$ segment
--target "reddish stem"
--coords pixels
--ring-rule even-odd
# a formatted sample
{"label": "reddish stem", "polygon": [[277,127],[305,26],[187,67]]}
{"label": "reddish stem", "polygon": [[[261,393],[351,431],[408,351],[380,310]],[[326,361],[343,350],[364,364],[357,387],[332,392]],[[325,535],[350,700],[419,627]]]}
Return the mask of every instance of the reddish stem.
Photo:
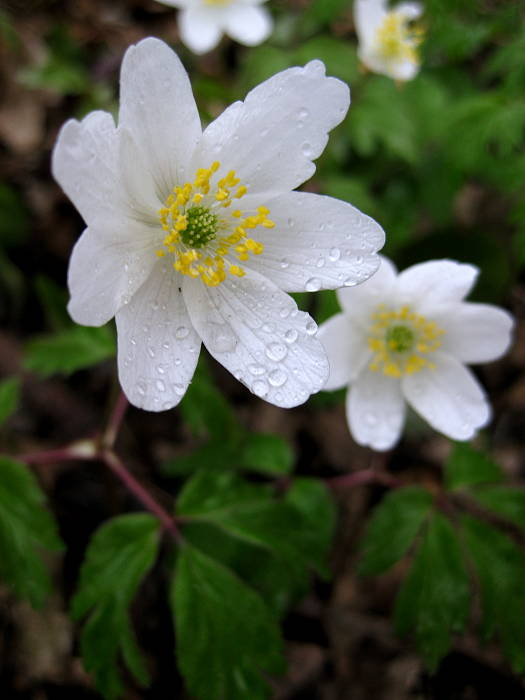
{"label": "reddish stem", "polygon": [[400,482],[394,477],[388,473],[371,468],[354,472],[338,477],[331,478],[326,480],[327,485],[334,490],[349,488],[369,483],[377,483],[394,488],[399,486]]}
{"label": "reddish stem", "polygon": [[116,440],[123,419],[129,404],[125,394],[121,392],[116,402],[106,428],[103,434],[101,442],[103,449],[108,449],[112,448]]}
{"label": "reddish stem", "polygon": [[19,455],[18,459],[23,462],[34,464],[48,464],[54,462],[61,462],[71,460],[94,460],[97,456],[97,450],[94,441],[90,440],[83,440],[57,449]]}
{"label": "reddish stem", "polygon": [[175,521],[163,507],[155,501],[149,493],[135,478],[127,469],[118,457],[112,451],[104,451],[99,456],[103,461],[123,483],[126,487],[137,499],[148,510],[160,520],[165,530],[173,536],[176,541],[180,543],[182,538]]}

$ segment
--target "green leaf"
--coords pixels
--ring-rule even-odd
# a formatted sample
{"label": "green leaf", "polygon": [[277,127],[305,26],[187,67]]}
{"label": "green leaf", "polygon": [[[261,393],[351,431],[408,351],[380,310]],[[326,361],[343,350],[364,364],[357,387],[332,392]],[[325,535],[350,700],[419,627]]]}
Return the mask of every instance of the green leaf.
{"label": "green leaf", "polygon": [[0,183],[0,210],[3,214],[0,218],[0,248],[6,249],[12,247],[21,245],[26,240],[29,223],[29,216],[23,200],[19,192],[7,184]]}
{"label": "green leaf", "polygon": [[[208,470],[202,470],[186,483],[177,502],[177,514],[192,522],[204,522],[220,528],[232,536],[254,546],[258,546],[290,562],[302,567],[306,573],[309,567],[315,567],[322,575],[327,575],[325,566],[327,529],[331,537],[334,519],[332,505],[327,503],[327,493],[325,487],[314,487],[308,480],[294,485],[284,497],[278,500],[269,486],[252,484],[232,472],[219,473]],[[312,513],[320,512],[328,520],[324,523],[318,523]]]}
{"label": "green leaf", "polygon": [[188,454],[179,456],[167,461],[161,465],[161,471],[168,476],[176,477],[190,475],[203,468],[208,468],[211,470],[228,470],[236,467],[239,459],[239,447],[234,441],[216,440],[212,440],[197,448]]}
{"label": "green leaf", "polygon": [[465,515],[462,520],[464,538],[470,557],[474,563],[476,576],[480,586],[482,615],[481,631],[486,640],[496,634],[500,638],[503,651],[510,661],[515,671],[522,674],[525,670],[525,627],[523,623],[525,612],[525,605],[523,597],[523,582],[525,578],[525,553],[509,537],[489,524]]}
{"label": "green leaf", "polygon": [[75,326],[70,329],[54,334],[33,339],[26,345],[25,367],[45,377],[58,373],[67,375],[84,368],[90,367],[114,356],[116,351],[114,333],[111,325],[98,328],[92,327]]}
{"label": "green leaf", "polygon": [[260,673],[279,673],[283,670],[282,643],[277,623],[259,595],[224,566],[187,544],[180,553],[171,592],[171,603],[175,618],[178,664],[191,694],[202,700],[262,700],[270,696],[270,690]]}
{"label": "green leaf", "polygon": [[40,606],[51,589],[50,577],[41,556],[43,550],[61,550],[62,546],[52,514],[44,505],[45,498],[34,476],[25,465],[5,457],[0,457],[0,550],[2,554],[0,558],[0,577],[20,596],[26,598],[36,607]]}
{"label": "green leaf", "polygon": [[44,275],[37,275],[34,284],[36,293],[45,313],[48,325],[55,331],[64,329],[72,326],[72,322],[67,310],[67,303],[68,297],[66,289],[58,285],[51,279]]}
{"label": "green leaf", "polygon": [[478,502],[487,508],[502,516],[520,528],[525,531],[525,490],[519,487],[503,486],[486,487],[478,490],[473,494]]}
{"label": "green leaf", "polygon": [[395,613],[395,622],[398,633],[405,635],[412,629],[415,635],[417,645],[430,670],[434,670],[438,662],[446,653],[450,647],[452,634],[463,630],[469,610],[470,595],[468,578],[457,536],[450,522],[439,513],[434,513],[425,533],[409,574],[403,584],[396,600]]}
{"label": "green leaf", "polygon": [[433,499],[429,491],[415,486],[409,486],[394,490],[387,494],[376,508],[368,524],[361,543],[361,560],[358,571],[366,576],[381,573],[389,568],[404,556],[416,538],[431,510]]}
{"label": "green leaf", "polygon": [[83,661],[87,671],[93,674],[97,689],[109,700],[121,696],[123,689],[118,663],[119,650],[128,667],[140,684],[148,684],[148,674],[136,643],[129,617],[128,609],[142,580],[154,563],[157,555],[159,540],[159,521],[149,514],[139,513],[116,517],[100,527],[91,540],[81,569],[79,585],[72,602],[72,615],[76,620],[90,614],[81,634],[81,648]]}
{"label": "green leaf", "polygon": [[259,433],[257,434],[249,434],[244,441],[239,458],[240,464],[247,469],[265,474],[274,475],[283,475],[288,474],[292,471],[294,460],[294,453],[289,443],[283,438],[277,435]]}
{"label": "green leaf", "polygon": [[4,423],[17,409],[20,398],[20,381],[18,377],[11,377],[0,382],[0,425]]}
{"label": "green leaf", "polygon": [[469,443],[456,443],[444,466],[444,473],[446,488],[450,490],[466,487],[474,486],[479,484],[499,482],[504,477],[501,468],[486,454],[474,449]]}

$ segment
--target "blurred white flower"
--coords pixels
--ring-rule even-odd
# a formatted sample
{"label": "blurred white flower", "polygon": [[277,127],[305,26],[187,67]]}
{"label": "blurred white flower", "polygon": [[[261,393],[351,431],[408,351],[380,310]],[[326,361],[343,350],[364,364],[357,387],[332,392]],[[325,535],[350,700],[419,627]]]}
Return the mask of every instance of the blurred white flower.
{"label": "blurred white flower", "polygon": [[266,40],[272,31],[273,25],[271,16],[266,8],[260,7],[267,0],[157,0],[163,4],[179,8],[179,28],[181,39],[195,54],[203,54],[213,49],[219,42],[224,33],[239,43],[249,46],[255,46]]}
{"label": "blurred white flower", "polygon": [[401,2],[390,10],[388,8],[388,0],[354,0],[354,20],[358,37],[358,55],[363,64],[371,71],[385,75],[399,81],[405,81],[413,79],[419,71],[420,63],[418,47],[422,39],[422,30],[411,23],[422,15],[422,6],[416,2]]}
{"label": "blurred white flower", "polygon": [[319,337],[327,349],[330,365],[330,376],[325,388],[334,390],[350,384],[346,402],[347,420],[355,442],[379,450],[388,450],[398,441],[404,425],[406,402],[435,429],[456,440],[468,440],[490,419],[490,408],[484,393],[474,376],[464,364],[481,363],[499,358],[509,347],[513,322],[509,313],[494,306],[463,301],[475,282],[478,272],[474,266],[447,260],[430,261],[412,266],[398,275],[392,263],[382,258],[381,267],[371,279],[355,288],[338,290],[338,297],[343,311],[320,326]]}
{"label": "blurred white flower", "polygon": [[384,244],[384,233],[378,224],[345,202],[319,195],[292,191],[316,171],[312,161],[323,152],[330,131],[344,118],[349,105],[349,88],[339,80],[326,77],[323,64],[317,61],[281,72],[252,90],[243,102],[234,103],[203,131],[187,74],[176,55],[163,42],[150,38],[127,50],[122,67],[119,124],[117,129],[111,115],[100,111],[89,114],[82,122],[71,120],[63,126],[53,152],[53,174],[89,225],[73,249],[68,278],[71,297],[68,309],[76,323],[98,326],[117,316],[119,379],[131,403],[149,410],[166,410],[179,402],[193,376],[202,340],[211,354],[254,393],[281,407],[297,406],[322,387],[329,373],[325,351],[315,335],[317,326],[308,314],[299,311],[288,291],[311,291],[357,283],[369,277],[380,265],[376,251]]}

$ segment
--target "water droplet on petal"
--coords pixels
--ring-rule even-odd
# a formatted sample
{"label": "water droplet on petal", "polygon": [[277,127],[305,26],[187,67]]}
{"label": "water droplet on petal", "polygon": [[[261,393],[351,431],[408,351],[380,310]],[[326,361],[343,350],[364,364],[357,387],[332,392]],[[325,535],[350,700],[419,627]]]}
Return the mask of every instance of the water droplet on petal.
{"label": "water droplet on petal", "polygon": [[305,290],[309,292],[313,292],[318,291],[321,289],[322,283],[320,279],[315,277],[307,280],[305,284]]}
{"label": "water droplet on petal", "polygon": [[268,394],[269,388],[266,382],[262,380],[256,380],[251,387],[254,394],[262,398]]}
{"label": "water droplet on petal", "polygon": [[175,337],[179,340],[183,340],[189,335],[189,331],[190,332],[188,328],[184,326],[180,326],[176,329],[175,333]]}
{"label": "water droplet on petal", "polygon": [[285,337],[286,342],[290,343],[290,344],[296,341],[298,337],[298,331],[295,329],[289,329],[289,330],[285,332],[284,339]]}
{"label": "water droplet on petal", "polygon": [[311,144],[308,142],[304,142],[301,147],[302,152],[305,157],[310,158],[313,156],[313,150]]}
{"label": "water droplet on petal", "polygon": [[313,335],[317,332],[318,328],[317,324],[312,318],[306,325],[305,329],[307,334],[312,336]]}
{"label": "water droplet on petal", "polygon": [[186,387],[182,384],[178,384],[176,383],[171,386],[177,395],[181,396],[185,393]]}
{"label": "water droplet on petal", "polygon": [[252,375],[256,376],[260,376],[266,373],[266,369],[263,365],[257,364],[249,364],[248,369]]}
{"label": "water droplet on petal", "polygon": [[329,253],[329,257],[330,261],[335,262],[339,260],[341,255],[341,252],[339,248],[335,247],[334,247],[330,249]]}
{"label": "water droplet on petal", "polygon": [[289,259],[283,258],[280,263],[280,267],[283,269],[287,269],[290,265]]}
{"label": "water droplet on petal", "polygon": [[236,336],[229,325],[225,324],[209,323],[209,334],[207,342],[207,345],[210,351],[219,353],[232,352],[236,347],[238,340]]}
{"label": "water droplet on petal", "polygon": [[276,369],[269,373],[268,379],[271,385],[275,387],[279,387],[285,384],[287,380],[287,375],[282,369]]}
{"label": "water droplet on petal", "polygon": [[166,390],[166,386],[164,381],[159,379],[157,381],[156,379],[155,385],[158,391],[163,392]]}
{"label": "water droplet on petal", "polygon": [[143,382],[139,382],[136,387],[138,392],[141,396],[145,396],[147,388],[145,383]]}
{"label": "water droplet on petal", "polygon": [[283,343],[275,342],[268,345],[266,349],[266,354],[268,358],[274,361],[278,362],[282,360],[287,356],[288,350],[286,346]]}
{"label": "water droplet on petal", "polygon": [[148,346],[147,351],[149,356],[153,359],[155,356],[155,350],[152,346]]}
{"label": "water droplet on petal", "polygon": [[298,113],[298,118],[302,120],[305,120],[309,115],[310,114],[308,110],[304,107],[300,109]]}
{"label": "water droplet on petal", "polygon": [[350,277],[346,279],[345,279],[343,283],[344,286],[347,287],[351,287],[356,286],[357,283],[355,279],[356,278]]}

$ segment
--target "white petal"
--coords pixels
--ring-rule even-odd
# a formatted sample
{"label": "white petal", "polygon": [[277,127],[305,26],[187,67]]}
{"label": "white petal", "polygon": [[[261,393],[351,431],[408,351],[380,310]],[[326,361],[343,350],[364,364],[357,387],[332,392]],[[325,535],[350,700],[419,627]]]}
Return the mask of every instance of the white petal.
{"label": "white petal", "polygon": [[387,5],[386,0],[354,0],[354,20],[360,44],[368,45],[375,42],[376,33],[387,14]]}
{"label": "white petal", "polygon": [[327,390],[334,390],[339,389],[356,379],[364,367],[370,355],[365,336],[359,327],[353,324],[349,316],[345,314],[337,314],[320,326],[318,336],[327,353],[330,369],[329,378],[323,389]]}
{"label": "white petal", "polygon": [[346,403],[347,419],[352,435],[357,443],[381,451],[391,449],[399,439],[404,425],[406,408],[399,380],[366,369],[361,374],[348,392]]}
{"label": "white petal", "polygon": [[437,306],[460,301],[469,293],[475,282],[479,271],[475,266],[468,264],[463,264],[450,260],[438,260],[417,264],[401,272],[397,279],[398,301],[402,304],[416,305],[420,312],[430,311]]}
{"label": "white petal", "polygon": [[249,93],[243,103],[235,103],[207,127],[196,155],[195,165],[209,167],[210,161],[219,160],[226,171],[235,170],[242,183],[248,187],[248,195],[241,201],[244,207],[257,206],[278,195],[294,189],[312,175],[315,170],[313,162],[323,151],[328,139],[328,132],[343,120],[349,105],[349,89],[341,80],[326,77],[324,66],[321,61],[312,61],[303,68],[291,68],[281,72],[259,85]]}
{"label": "white petal", "polygon": [[121,203],[117,156],[118,146],[118,136],[112,116],[106,112],[96,111],[91,113],[80,122],[73,120],[66,122],[59,133],[52,157],[52,171],[54,177],[74,204],[87,224],[91,226],[121,224],[127,213]]}
{"label": "white petal", "polygon": [[149,275],[155,260],[149,231],[145,229],[142,237],[136,236],[126,239],[122,235],[118,240],[105,234],[86,229],[73,248],[68,271],[68,284],[71,297],[68,310],[74,321],[82,325],[99,326],[104,324],[115,315],[118,309],[126,303]]}
{"label": "white petal", "polygon": [[514,322],[512,316],[504,310],[491,305],[463,302],[458,304],[452,305],[441,313],[434,315],[433,320],[446,332],[442,338],[442,349],[451,354],[461,361],[467,363],[480,363],[493,361],[502,356],[509,348]]}
{"label": "white petal", "polygon": [[122,184],[123,195],[129,208],[135,212],[135,217],[150,225],[159,227],[159,238],[163,235],[160,229],[160,223],[158,213],[163,204],[159,199],[154,180],[144,160],[142,152],[135,142],[131,133],[122,127],[119,131],[119,147],[118,152],[119,168]]}
{"label": "white petal", "polygon": [[162,40],[147,38],[127,50],[122,64],[119,124],[129,130],[137,146],[142,152],[144,162],[148,164],[160,200],[164,201],[174,186],[185,182],[187,178],[192,178],[193,173],[187,173],[187,164],[201,133],[200,120],[188,76],[176,54]]}
{"label": "white petal", "polygon": [[395,287],[397,273],[395,267],[391,261],[383,256],[379,256],[381,263],[379,269],[373,274],[371,278],[356,286],[345,287],[337,290],[337,296],[342,309],[354,318],[359,319],[368,324],[370,320],[370,313],[379,305],[392,298],[392,294]]}
{"label": "white petal", "polygon": [[247,5],[233,5],[227,8],[228,12],[225,21],[225,30],[228,35],[235,40],[247,46],[254,46],[264,41],[270,34],[272,30],[272,21],[270,13],[264,8]]}
{"label": "white petal", "polygon": [[376,271],[379,265],[379,259],[375,252],[384,245],[384,232],[376,222],[349,204],[333,198],[302,192],[291,192],[269,202],[270,213],[269,218],[277,224],[274,229],[258,229],[252,235],[266,247],[261,255],[252,257],[247,264],[269,278],[285,291],[316,291],[322,288],[333,289],[346,284],[356,284],[366,279]]}
{"label": "white petal", "polygon": [[475,435],[476,431],[487,423],[490,417],[490,409],[482,389],[472,373],[456,359],[444,353],[437,352],[431,357],[436,366],[435,370],[423,370],[417,373],[403,377],[402,381],[403,391],[409,403],[433,428],[456,440],[469,440]]}
{"label": "white petal", "polygon": [[126,306],[122,307],[116,315],[118,338],[118,366],[120,383],[129,401],[137,407],[152,411],[167,410],[178,404],[182,398],[194,373],[200,350],[200,340],[191,324],[180,289],[181,283],[180,277],[166,261],[159,261],[147,280]]}
{"label": "white petal", "polygon": [[217,287],[208,287],[198,280],[185,279],[183,290],[192,323],[211,354],[254,393],[269,402],[282,407],[296,406],[306,401],[309,395],[320,390],[328,377],[328,364],[325,351],[315,336],[317,325],[306,313],[299,311],[293,299],[279,289],[270,281],[252,271],[247,271],[246,276],[234,281],[229,277]]}
{"label": "white petal", "polygon": [[182,10],[179,16],[179,27],[182,41],[196,54],[203,54],[211,50],[219,43],[222,33],[222,29],[217,17],[212,8],[200,7],[196,6]]}

